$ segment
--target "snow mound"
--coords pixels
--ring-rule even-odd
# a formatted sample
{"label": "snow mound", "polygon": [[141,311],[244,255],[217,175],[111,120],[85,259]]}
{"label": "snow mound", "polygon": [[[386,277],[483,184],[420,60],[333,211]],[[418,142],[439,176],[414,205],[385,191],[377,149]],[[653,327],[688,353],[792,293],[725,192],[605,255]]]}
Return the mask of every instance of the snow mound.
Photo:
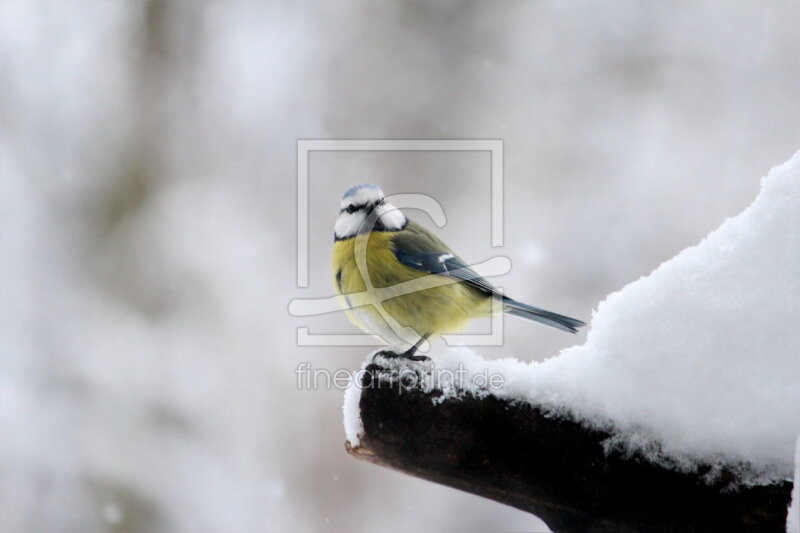
{"label": "snow mound", "polygon": [[[444,398],[467,393],[526,401],[599,428],[611,429],[615,435],[606,443],[608,448],[641,455],[649,460],[687,472],[702,464],[736,469],[744,483],[765,483],[791,477],[796,437],[800,431],[800,328],[795,324],[800,310],[800,151],[788,162],[774,169],[762,180],[760,194],[746,210],[725,222],[697,245],[686,249],[648,275],[609,295],[594,314],[587,341],[543,362],[522,363],[514,359],[486,361],[464,347],[454,348],[436,360],[436,369],[459,372],[460,382],[444,387]],[[349,440],[357,434],[358,394],[349,390],[345,403],[345,421]],[[502,376],[502,387],[488,388],[473,385],[478,374]]]}
{"label": "snow mound", "polygon": [[622,432],[618,443],[646,453],[652,441],[659,442],[657,461],[665,457],[683,467],[692,467],[698,460],[747,464],[751,474],[772,479],[791,476],[795,439],[800,429],[800,329],[795,322],[800,312],[800,151],[786,163],[773,169],[761,182],[761,191],[752,204],[736,217],[728,219],[699,244],[686,249],[651,273],[606,298],[594,315],[586,344],[568,349],[535,368],[539,378],[560,403],[587,418],[608,417]]}

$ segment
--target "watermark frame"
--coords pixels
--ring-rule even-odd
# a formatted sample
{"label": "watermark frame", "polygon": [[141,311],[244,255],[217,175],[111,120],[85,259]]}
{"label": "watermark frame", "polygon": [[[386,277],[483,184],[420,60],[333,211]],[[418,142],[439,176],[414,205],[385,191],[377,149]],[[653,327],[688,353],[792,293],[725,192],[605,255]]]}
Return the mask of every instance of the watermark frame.
{"label": "watermark frame", "polygon": [[[297,139],[297,288],[309,287],[309,159],[312,151],[413,151],[490,152],[491,205],[491,247],[502,247],[504,242],[504,211],[503,207],[504,155],[503,139]],[[368,334],[311,334],[308,327],[297,327],[297,342],[299,346],[344,345],[376,345],[375,337]],[[448,344],[502,345],[503,340],[502,313],[495,313],[492,318],[491,332],[487,334],[455,334],[442,336]]]}

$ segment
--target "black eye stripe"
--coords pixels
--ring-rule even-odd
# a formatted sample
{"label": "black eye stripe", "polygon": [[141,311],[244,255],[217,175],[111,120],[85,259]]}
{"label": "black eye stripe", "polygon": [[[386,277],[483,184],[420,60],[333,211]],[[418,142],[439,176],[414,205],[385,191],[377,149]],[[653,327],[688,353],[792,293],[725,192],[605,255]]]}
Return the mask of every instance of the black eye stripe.
{"label": "black eye stripe", "polygon": [[379,201],[374,203],[369,203],[354,205],[349,206],[340,210],[340,214],[345,212],[349,213],[353,213],[357,211],[365,209],[370,206],[381,205],[385,203],[384,198]]}

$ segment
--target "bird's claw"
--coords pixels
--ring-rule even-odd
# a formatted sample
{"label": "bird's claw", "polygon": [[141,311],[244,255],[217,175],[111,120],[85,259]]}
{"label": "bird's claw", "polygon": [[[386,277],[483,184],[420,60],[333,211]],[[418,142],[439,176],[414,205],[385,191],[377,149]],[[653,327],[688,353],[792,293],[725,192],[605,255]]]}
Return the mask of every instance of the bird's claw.
{"label": "bird's claw", "polygon": [[386,359],[404,359],[416,362],[427,362],[431,360],[430,357],[422,355],[416,355],[410,351],[404,352],[397,352],[389,350],[382,350],[375,353],[372,359],[373,364],[380,355]]}

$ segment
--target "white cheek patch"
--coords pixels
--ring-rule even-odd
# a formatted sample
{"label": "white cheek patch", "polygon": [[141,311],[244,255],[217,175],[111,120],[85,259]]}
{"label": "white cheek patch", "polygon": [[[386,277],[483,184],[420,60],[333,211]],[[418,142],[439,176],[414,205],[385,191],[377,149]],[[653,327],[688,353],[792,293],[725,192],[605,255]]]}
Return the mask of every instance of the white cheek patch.
{"label": "white cheek patch", "polygon": [[397,208],[390,204],[385,204],[377,207],[380,220],[385,228],[391,230],[399,230],[406,226],[407,220],[404,214]]}
{"label": "white cheek patch", "polygon": [[335,223],[335,234],[337,238],[345,238],[357,234],[364,220],[364,216],[363,212],[347,213],[345,212],[340,214]]}

